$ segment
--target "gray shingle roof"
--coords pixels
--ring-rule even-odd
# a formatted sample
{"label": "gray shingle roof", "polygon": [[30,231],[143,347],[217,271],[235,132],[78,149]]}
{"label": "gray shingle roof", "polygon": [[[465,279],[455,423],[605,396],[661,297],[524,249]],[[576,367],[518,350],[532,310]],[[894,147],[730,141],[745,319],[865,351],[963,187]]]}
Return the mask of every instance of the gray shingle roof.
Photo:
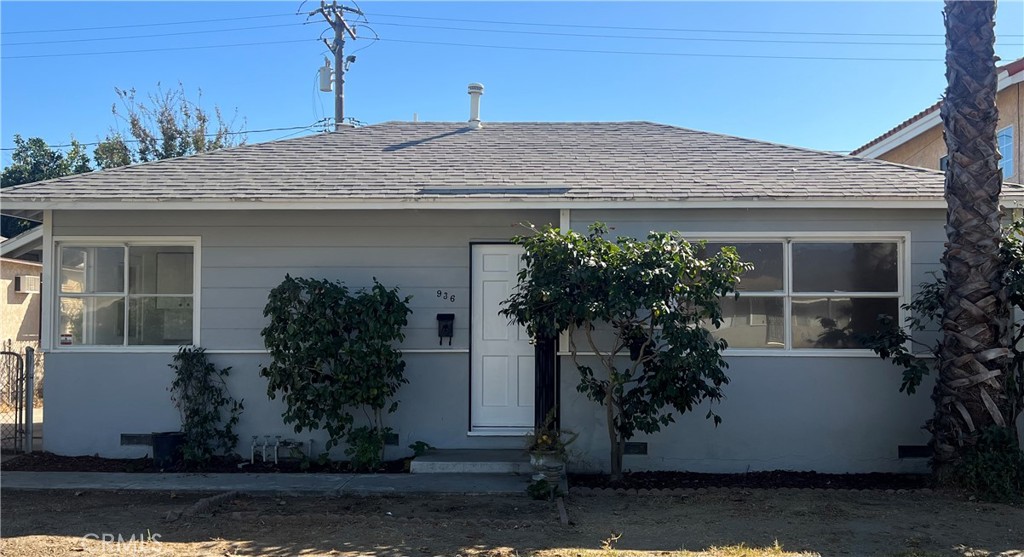
{"label": "gray shingle roof", "polygon": [[136,200],[141,201],[192,200],[312,201],[449,199],[454,198],[523,198],[604,200],[857,199],[942,200],[944,176],[939,172],[646,122],[596,123],[485,123],[482,129],[472,129],[463,123],[403,123],[395,122],[260,144],[253,144],[209,153],[57,179],[4,189],[3,202],[17,208],[18,202],[60,200],[79,202]]}

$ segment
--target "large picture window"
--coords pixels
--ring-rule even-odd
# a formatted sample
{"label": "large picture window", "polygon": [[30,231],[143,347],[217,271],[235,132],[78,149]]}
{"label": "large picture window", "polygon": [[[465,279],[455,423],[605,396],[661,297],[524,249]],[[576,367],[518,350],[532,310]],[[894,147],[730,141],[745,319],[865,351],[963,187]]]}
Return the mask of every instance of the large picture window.
{"label": "large picture window", "polygon": [[723,241],[708,242],[709,251],[735,245],[741,260],[754,264],[754,270],[743,275],[738,286],[739,298],[728,297],[722,301],[724,325],[713,333],[727,340],[731,349],[800,350],[864,348],[858,339],[861,334],[876,331],[878,314],[886,314],[898,317],[903,293],[903,270],[900,241],[887,239],[840,240],[836,239],[791,240]]}
{"label": "large picture window", "polygon": [[58,270],[56,288],[57,305],[55,346],[60,347],[85,346],[157,346],[193,344],[196,324],[195,291],[195,243],[113,243],[61,241],[57,243],[55,253]]}

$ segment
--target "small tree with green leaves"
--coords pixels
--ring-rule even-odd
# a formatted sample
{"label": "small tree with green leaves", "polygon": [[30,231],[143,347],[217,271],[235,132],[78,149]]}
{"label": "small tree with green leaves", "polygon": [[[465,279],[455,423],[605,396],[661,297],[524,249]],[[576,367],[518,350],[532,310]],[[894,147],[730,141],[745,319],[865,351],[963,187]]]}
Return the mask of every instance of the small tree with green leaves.
{"label": "small tree with green leaves", "polygon": [[[580,374],[579,391],[605,407],[613,479],[621,477],[625,442],[638,432],[655,433],[675,420],[673,412],[686,413],[704,401],[718,402],[723,396],[722,385],[729,383],[724,371],[728,366],[721,354],[728,344],[710,333],[709,327],[719,327],[723,321],[719,299],[734,292],[740,274],[750,267],[740,261],[734,248],[726,247],[716,254],[705,255],[704,243],[690,244],[677,233],[652,233],[644,240],[622,237],[606,240],[607,226],[595,222],[587,235],[548,227],[514,241],[525,247],[518,287],[506,302],[501,314],[526,327],[533,338],[552,338],[563,332],[569,333],[571,355]],[[581,338],[599,363],[599,371],[585,363],[577,344]],[[721,418],[709,409],[707,416],[717,425]]]}
{"label": "small tree with green leaves", "polygon": [[[280,394],[286,404],[284,422],[294,425],[295,431],[324,429],[328,433],[327,450],[347,440],[347,454],[356,469],[373,469],[382,462],[386,436],[393,430],[384,425],[384,416],[397,410],[398,402],[395,397],[400,387],[407,382],[404,376],[405,364],[401,352],[394,345],[404,340],[403,328],[407,325],[409,297],[399,297],[397,289],[388,289],[375,280],[370,289],[353,293],[339,281],[288,277],[270,292],[264,313],[271,321],[261,332],[272,361],[260,371],[268,380],[268,394],[272,399]],[[356,427],[355,411],[361,411],[367,425]]]}

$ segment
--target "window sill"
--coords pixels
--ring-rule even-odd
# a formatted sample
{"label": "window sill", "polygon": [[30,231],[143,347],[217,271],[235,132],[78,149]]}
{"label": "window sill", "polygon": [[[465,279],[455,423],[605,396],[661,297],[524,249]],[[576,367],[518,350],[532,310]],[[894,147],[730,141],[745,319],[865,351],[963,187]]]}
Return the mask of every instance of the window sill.
{"label": "window sill", "polygon": [[[722,353],[725,358],[738,357],[838,357],[872,358],[881,359],[878,355],[869,350],[861,349],[803,349],[793,350],[771,349],[738,349],[734,350],[727,350]],[[579,352],[580,357],[593,357],[597,355],[592,352]],[[557,356],[571,357],[573,353],[566,351],[560,351]],[[620,353],[620,357],[628,357],[628,353]]]}
{"label": "window sill", "polygon": [[179,346],[92,346],[64,347],[55,347],[48,349],[44,349],[44,353],[62,353],[66,354],[81,353],[165,353],[170,354],[177,353]]}

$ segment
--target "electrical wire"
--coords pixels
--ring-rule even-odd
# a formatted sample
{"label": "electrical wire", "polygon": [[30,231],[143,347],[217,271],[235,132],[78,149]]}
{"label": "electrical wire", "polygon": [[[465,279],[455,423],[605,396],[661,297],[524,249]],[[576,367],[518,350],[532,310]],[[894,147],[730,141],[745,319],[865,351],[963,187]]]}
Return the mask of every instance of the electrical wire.
{"label": "electrical wire", "polygon": [[170,22],[148,23],[121,25],[55,29],[46,29],[28,30],[6,31],[0,32],[0,34],[5,35],[39,33],[46,33],[69,32],[99,30],[132,28],[141,27],[153,27],[173,25],[183,25],[201,23],[235,21],[288,16],[292,16],[296,15],[292,13],[286,13],[282,14],[271,14],[211,19]]}
{"label": "electrical wire", "polygon": [[4,47],[22,46],[48,44],[72,43],[136,39],[147,39],[151,38],[202,34],[221,33],[239,31],[254,30],[295,26],[304,24],[300,23],[276,24],[272,25],[256,26],[222,29],[187,31],[154,34],[91,38],[39,41],[3,43]]}
{"label": "electrical wire", "polygon": [[[738,39],[707,37],[677,37],[634,35],[619,35],[534,31],[499,29],[489,29],[428,25],[409,24],[389,22],[377,22],[378,25],[398,27],[456,31],[527,35],[610,39],[661,40],[695,42],[724,42],[747,43],[840,45],[889,46],[929,46],[942,47],[944,43],[840,41],[795,40],[775,39]],[[140,35],[129,35],[121,36],[4,43],[6,47],[122,40],[218,33],[301,26],[316,22],[303,22],[206,30],[186,31],[167,33]],[[376,35],[375,31],[366,24],[359,24],[352,27],[365,27]]]}
{"label": "electrical wire", "polygon": [[[570,48],[517,46],[468,43],[379,38],[365,40],[437,46],[448,46],[520,51],[577,53],[588,54],[601,54],[672,57],[693,57],[739,59],[776,59],[832,61],[911,62],[942,62],[942,59],[920,58],[850,57],[738,54],[643,51],[584,49]],[[318,39],[298,39],[292,40],[193,46],[95,52],[72,52],[68,53],[2,56],[0,60],[49,58],[58,57],[70,57],[175,51],[269,45],[280,44],[318,42]]]}
{"label": "electrical wire", "polygon": [[17,55],[13,56],[0,56],[0,60],[21,59],[30,59],[60,57],[74,57],[100,55],[107,55],[139,53],[194,50],[216,48],[225,48],[295,43],[306,43],[315,41],[318,39],[307,39],[302,39],[225,44],[159,48],[128,50],[93,52],[68,52],[56,54]]}
{"label": "electrical wire", "polygon": [[[248,130],[230,131],[225,132],[204,134],[205,137],[216,137],[222,135],[227,135],[231,136],[248,134],[253,133],[265,133],[269,132],[299,130],[309,129],[324,123],[329,118],[323,118],[311,124],[303,126],[291,126]],[[75,144],[48,144],[47,147],[52,149],[73,147]],[[80,143],[75,143],[80,146],[95,146],[104,142],[99,140],[98,142]],[[126,143],[136,143],[140,140],[121,138]],[[10,147],[6,148],[0,148],[0,151],[12,151],[17,149],[17,147]]]}
{"label": "electrical wire", "polygon": [[382,39],[377,32],[373,28],[366,24],[357,24],[353,26],[353,29],[362,28],[368,29],[371,33],[375,34],[373,39],[366,39],[369,41],[366,45],[354,50],[350,55],[354,56],[355,54],[373,46],[378,41]]}
{"label": "electrical wire", "polygon": [[676,37],[632,35],[616,35],[554,32],[472,28],[381,22],[377,22],[376,25],[394,26],[401,27],[460,31],[529,35],[610,39],[668,40],[673,41],[714,42],[791,44],[838,45],[897,46],[917,46],[944,47],[945,43],[895,42],[834,41],[809,40],[717,38],[709,37]]}
{"label": "electrical wire", "polygon": [[[369,13],[375,17],[383,17],[467,23],[478,23],[498,25],[508,25],[573,28],[649,31],[678,32],[736,34],[769,34],[792,35],[843,36],[913,37],[944,37],[944,34],[877,33],[830,32],[820,31],[784,31],[717,29],[684,28],[638,27],[623,26],[547,23],[448,18],[438,17],[402,15],[397,14]],[[1002,34],[1003,37],[1024,37],[1022,34]]]}
{"label": "electrical wire", "polygon": [[541,47],[494,45],[432,41],[425,41],[382,38],[376,40],[387,42],[440,46],[451,46],[526,51],[579,53],[596,54],[631,55],[674,57],[738,58],[743,59],[778,59],[801,60],[837,61],[907,62],[943,62],[943,59],[917,58],[846,57],[809,56],[789,55],[775,55],[704,53],[604,50],[577,49],[569,48]]}
{"label": "electrical wire", "polygon": [[[554,23],[438,17],[382,13],[364,13],[362,18],[368,22],[368,16],[405,19],[465,23],[562,28],[601,29],[621,31],[647,31],[734,34],[836,36],[885,37],[920,37],[943,38],[944,34],[910,33],[883,33],[861,32],[756,30],[656,27]],[[299,12],[195,20],[88,27],[2,31],[1,35],[41,33],[53,33],[146,27],[153,27],[247,20],[301,15]],[[1024,38],[1024,34],[1000,34],[1000,37]]]}

